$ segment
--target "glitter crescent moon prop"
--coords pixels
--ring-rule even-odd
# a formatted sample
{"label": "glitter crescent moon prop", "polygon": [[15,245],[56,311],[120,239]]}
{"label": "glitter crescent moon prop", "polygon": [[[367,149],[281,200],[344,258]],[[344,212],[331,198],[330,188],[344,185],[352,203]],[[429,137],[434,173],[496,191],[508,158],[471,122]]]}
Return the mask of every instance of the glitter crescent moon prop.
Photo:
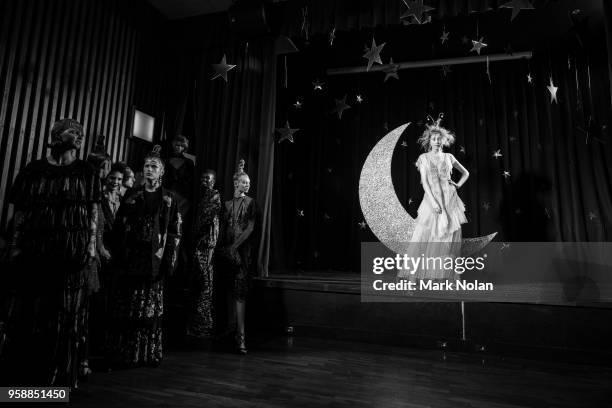
{"label": "glitter crescent moon prop", "polygon": [[[400,137],[410,123],[406,123],[391,131],[376,144],[367,157],[362,169],[359,184],[359,196],[362,212],[369,227],[379,241],[391,250],[398,253],[405,253],[415,228],[415,221],[405,209],[397,197],[391,175],[391,166],[393,153]],[[461,256],[468,256],[482,249],[494,238],[497,232],[481,237],[462,239]]]}

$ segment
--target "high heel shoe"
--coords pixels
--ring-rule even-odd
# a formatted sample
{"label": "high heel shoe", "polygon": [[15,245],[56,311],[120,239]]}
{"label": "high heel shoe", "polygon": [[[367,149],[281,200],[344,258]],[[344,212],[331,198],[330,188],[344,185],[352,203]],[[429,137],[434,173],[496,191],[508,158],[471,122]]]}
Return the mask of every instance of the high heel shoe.
{"label": "high heel shoe", "polygon": [[236,343],[236,348],[238,353],[242,355],[246,355],[247,351],[245,343],[245,337],[244,333],[236,333],[235,337]]}

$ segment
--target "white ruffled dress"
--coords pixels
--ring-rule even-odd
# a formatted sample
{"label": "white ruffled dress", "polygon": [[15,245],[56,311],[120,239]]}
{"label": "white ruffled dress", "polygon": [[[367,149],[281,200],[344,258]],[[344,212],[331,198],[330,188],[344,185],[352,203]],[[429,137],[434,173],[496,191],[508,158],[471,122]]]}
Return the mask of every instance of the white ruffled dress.
{"label": "white ruffled dress", "polygon": [[[448,153],[439,155],[429,152],[420,155],[415,164],[419,171],[425,169],[427,179],[432,193],[442,210],[441,214],[437,213],[428,199],[425,195],[419,207],[415,228],[411,240],[410,251],[412,256],[437,257],[456,257],[460,255],[462,238],[461,225],[467,222],[464,203],[459,197],[455,186],[450,183],[453,164],[456,160],[452,154]],[[438,268],[429,269],[419,268],[413,276],[419,279],[456,279],[460,277],[452,270],[446,270]],[[407,274],[402,274],[404,278]]]}

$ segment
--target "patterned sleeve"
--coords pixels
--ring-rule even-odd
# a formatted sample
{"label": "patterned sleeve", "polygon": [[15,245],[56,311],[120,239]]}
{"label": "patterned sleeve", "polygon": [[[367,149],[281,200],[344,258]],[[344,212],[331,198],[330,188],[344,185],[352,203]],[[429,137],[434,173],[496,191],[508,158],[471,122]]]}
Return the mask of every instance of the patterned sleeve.
{"label": "patterned sleeve", "polygon": [[164,257],[163,262],[165,265],[167,275],[172,275],[176,267],[179,246],[182,234],[182,216],[178,209],[176,197],[172,196],[171,205],[169,213],[170,214],[167,230],[167,237],[166,246],[163,257]]}
{"label": "patterned sleeve", "polygon": [[424,153],[420,155],[415,163],[416,168],[420,171],[424,169],[427,163],[427,159]]}

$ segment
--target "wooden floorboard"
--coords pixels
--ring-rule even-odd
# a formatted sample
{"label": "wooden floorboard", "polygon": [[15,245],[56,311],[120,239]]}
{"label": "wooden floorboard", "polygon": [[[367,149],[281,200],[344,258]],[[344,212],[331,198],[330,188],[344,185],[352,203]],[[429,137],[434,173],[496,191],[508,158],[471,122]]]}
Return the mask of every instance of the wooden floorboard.
{"label": "wooden floorboard", "polygon": [[161,367],[95,373],[87,383],[82,384],[78,394],[72,395],[69,406],[75,408],[112,407],[271,407],[470,407],[474,408],[565,407],[609,407],[612,396],[612,369],[583,365],[557,364],[530,360],[487,358],[474,354],[446,353],[446,359],[441,351],[424,350],[309,338],[296,337],[261,339],[250,344],[249,355],[244,357],[225,352],[207,351],[168,351]]}

